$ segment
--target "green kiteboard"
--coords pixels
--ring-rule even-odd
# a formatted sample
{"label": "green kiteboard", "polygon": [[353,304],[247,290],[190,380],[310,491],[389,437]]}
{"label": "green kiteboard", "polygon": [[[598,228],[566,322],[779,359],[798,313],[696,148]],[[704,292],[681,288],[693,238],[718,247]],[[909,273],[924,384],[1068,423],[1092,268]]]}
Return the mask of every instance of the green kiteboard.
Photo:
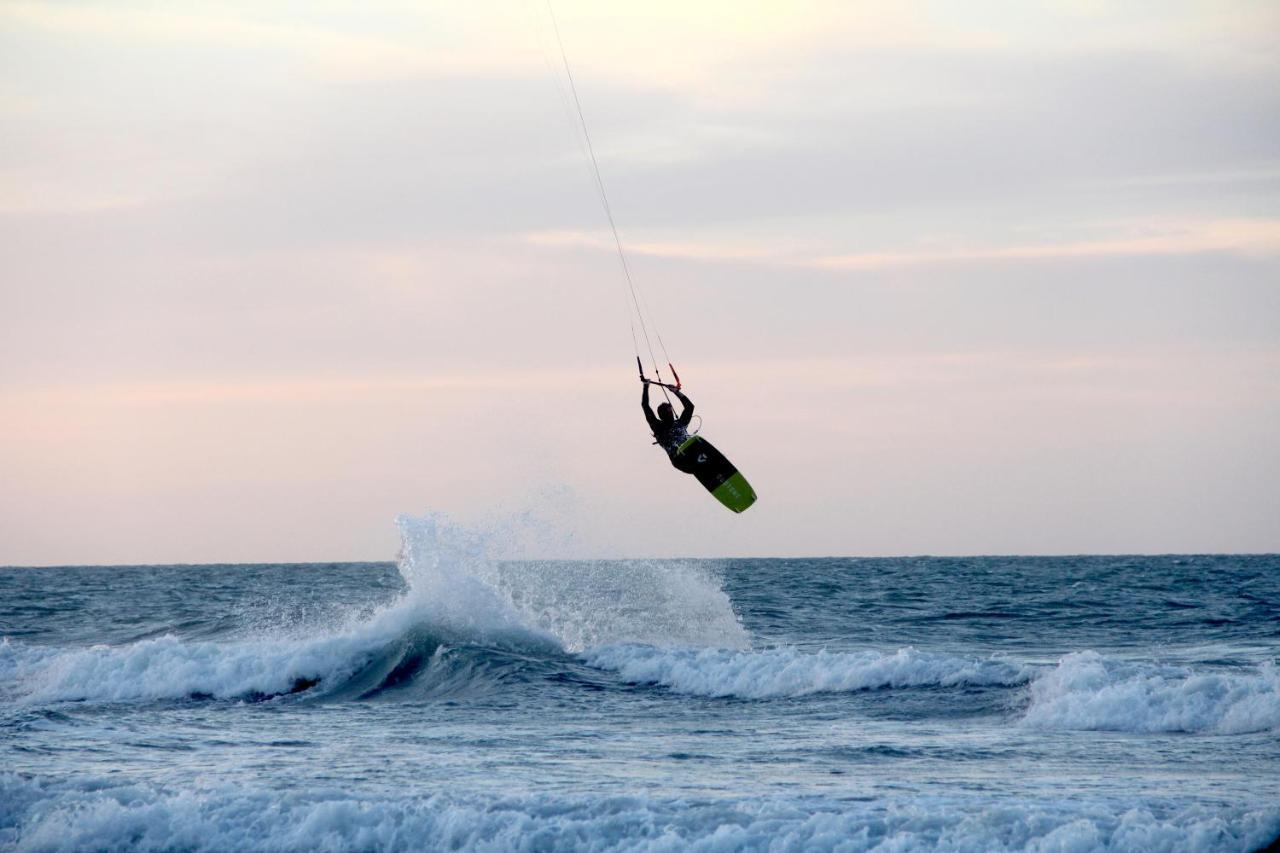
{"label": "green kiteboard", "polygon": [[678,469],[693,474],[706,489],[722,504],[736,513],[742,512],[755,502],[756,494],[748,482],[730,461],[708,441],[700,435],[694,435],[682,443],[677,450],[673,461]]}

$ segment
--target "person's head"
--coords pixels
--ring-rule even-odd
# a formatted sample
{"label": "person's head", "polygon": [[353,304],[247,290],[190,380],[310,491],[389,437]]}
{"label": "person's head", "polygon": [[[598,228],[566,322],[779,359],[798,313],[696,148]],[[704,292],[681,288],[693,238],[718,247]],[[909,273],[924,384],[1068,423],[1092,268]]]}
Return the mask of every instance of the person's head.
{"label": "person's head", "polygon": [[675,418],[673,408],[670,403],[663,402],[656,408],[656,414],[659,420],[668,423],[674,422]]}

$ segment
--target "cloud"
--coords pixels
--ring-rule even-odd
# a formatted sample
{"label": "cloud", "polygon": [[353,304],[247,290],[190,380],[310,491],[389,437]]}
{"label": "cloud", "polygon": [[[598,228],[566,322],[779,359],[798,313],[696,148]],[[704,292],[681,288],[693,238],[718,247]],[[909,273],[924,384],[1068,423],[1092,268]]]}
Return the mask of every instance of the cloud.
{"label": "cloud", "polygon": [[[708,262],[748,262],[753,261],[780,262],[780,256],[778,252],[757,246],[716,244],[642,239],[638,241],[627,240],[624,245],[626,253],[659,258],[666,258]],[[518,236],[519,241],[532,246],[556,249],[565,248],[581,248],[613,252],[616,248],[611,236],[600,233],[574,230],[558,230],[529,232]]]}
{"label": "cloud", "polygon": [[78,3],[51,4],[18,0],[0,5],[0,19],[6,19],[10,27],[17,26],[117,43],[197,44],[248,51],[282,51],[304,61],[327,76],[362,78],[462,71],[455,55],[446,59],[393,38],[356,35],[301,19],[271,21],[249,7],[203,3],[183,9],[123,5],[108,7]]}
{"label": "cloud", "polygon": [[[1188,223],[1123,223],[1111,226],[1113,230],[1128,232],[1121,236],[1081,241],[980,247],[922,248],[903,251],[831,253],[800,252],[793,248],[761,246],[757,241],[750,244],[720,244],[640,239],[624,243],[628,253],[651,257],[715,263],[760,263],[843,271],[887,269],[914,266],[988,262],[1039,261],[1080,258],[1190,255],[1212,253],[1226,253],[1256,256],[1280,254],[1280,220],[1223,219]],[[526,244],[549,248],[586,248],[599,251],[614,251],[612,240],[598,232],[568,231],[547,231],[522,234],[519,239]]]}
{"label": "cloud", "polygon": [[923,264],[948,264],[978,262],[1034,261],[1081,258],[1150,256],[1177,256],[1211,253],[1226,253],[1250,255],[1280,255],[1280,220],[1218,220],[1184,225],[1154,225],[1140,230],[1157,232],[1146,236],[1131,236],[1075,242],[889,253],[855,253],[826,256],[805,261],[806,265],[835,270],[859,270]]}
{"label": "cloud", "polygon": [[49,385],[33,388],[0,391],[0,401],[18,411],[72,403],[79,404],[217,406],[235,402],[350,402],[361,398],[439,392],[546,392],[571,386],[581,389],[617,386],[617,370],[556,370],[525,370],[382,374],[368,372],[356,374],[327,373],[271,377],[249,374],[235,377],[94,383],[81,385]]}

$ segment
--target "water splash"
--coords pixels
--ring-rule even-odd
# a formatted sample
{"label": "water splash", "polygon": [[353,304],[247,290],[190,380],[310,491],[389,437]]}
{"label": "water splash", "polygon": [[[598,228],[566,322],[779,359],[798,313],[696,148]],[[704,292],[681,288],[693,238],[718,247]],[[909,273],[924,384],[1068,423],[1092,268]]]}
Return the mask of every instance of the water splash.
{"label": "water splash", "polygon": [[751,643],[715,573],[696,563],[661,561],[527,561],[498,558],[523,534],[520,526],[498,526],[482,531],[453,525],[439,514],[419,518],[399,517],[402,543],[399,567],[409,589],[405,597],[435,624],[476,637],[490,639],[520,631],[552,638],[566,651],[577,652],[600,645],[625,642],[662,646],[745,648]]}

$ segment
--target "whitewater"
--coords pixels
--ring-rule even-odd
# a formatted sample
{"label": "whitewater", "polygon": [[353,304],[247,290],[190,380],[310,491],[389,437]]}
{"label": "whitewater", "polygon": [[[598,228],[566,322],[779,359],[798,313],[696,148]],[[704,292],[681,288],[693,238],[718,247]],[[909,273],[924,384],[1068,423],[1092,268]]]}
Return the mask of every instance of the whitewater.
{"label": "whitewater", "polygon": [[1280,836],[1280,556],[553,561],[521,559],[505,536],[430,516],[400,519],[402,549],[397,563],[0,568],[0,849],[286,850],[453,849],[508,850],[1260,850]]}

